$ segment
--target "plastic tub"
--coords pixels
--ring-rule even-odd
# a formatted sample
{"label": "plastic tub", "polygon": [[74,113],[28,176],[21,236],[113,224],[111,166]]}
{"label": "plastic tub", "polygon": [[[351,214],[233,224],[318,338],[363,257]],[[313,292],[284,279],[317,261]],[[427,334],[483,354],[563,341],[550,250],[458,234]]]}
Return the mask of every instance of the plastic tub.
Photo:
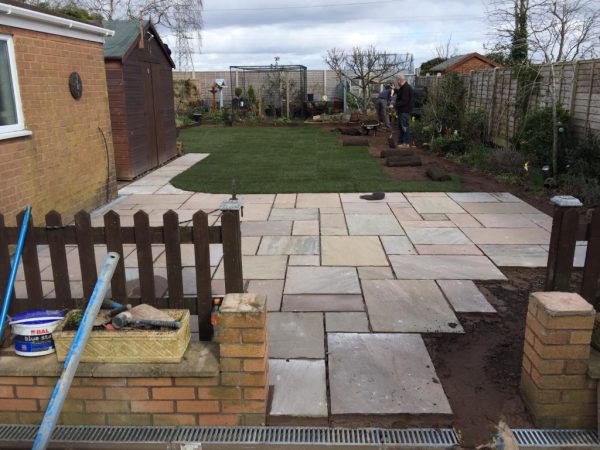
{"label": "plastic tub", "polygon": [[65,311],[51,310],[36,310],[16,315],[11,318],[9,323],[11,325],[14,337],[14,348],[17,355],[29,357],[46,355],[55,352],[54,343],[52,339],[52,333],[65,316]]}

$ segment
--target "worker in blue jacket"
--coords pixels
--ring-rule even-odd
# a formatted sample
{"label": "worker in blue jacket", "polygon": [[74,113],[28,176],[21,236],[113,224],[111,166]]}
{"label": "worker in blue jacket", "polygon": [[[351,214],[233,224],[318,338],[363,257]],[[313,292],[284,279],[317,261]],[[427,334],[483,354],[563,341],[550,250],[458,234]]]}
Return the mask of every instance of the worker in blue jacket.
{"label": "worker in blue jacket", "polygon": [[386,130],[390,139],[392,136],[392,129],[389,116],[389,108],[391,107],[392,99],[394,95],[394,86],[392,82],[391,84],[385,87],[379,94],[377,98],[376,107],[379,124],[385,124]]}

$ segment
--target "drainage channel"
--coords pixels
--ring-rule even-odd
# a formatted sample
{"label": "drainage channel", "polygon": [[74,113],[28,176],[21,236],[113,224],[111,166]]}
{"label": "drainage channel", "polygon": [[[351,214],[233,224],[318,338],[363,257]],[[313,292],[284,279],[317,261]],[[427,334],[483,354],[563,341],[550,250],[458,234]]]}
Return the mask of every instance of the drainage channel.
{"label": "drainage channel", "polygon": [[[274,449],[367,449],[392,449],[402,448],[420,450],[458,448],[458,438],[453,430],[425,428],[404,429],[360,428],[353,429],[309,427],[150,427],[106,426],[58,426],[54,431],[49,449],[153,449],[176,450],[245,449],[249,450],[265,448]],[[600,449],[600,442],[595,432],[580,430],[537,430],[515,429],[514,434],[521,449],[563,449],[567,448]],[[30,449],[38,427],[34,425],[0,425],[0,449]]]}

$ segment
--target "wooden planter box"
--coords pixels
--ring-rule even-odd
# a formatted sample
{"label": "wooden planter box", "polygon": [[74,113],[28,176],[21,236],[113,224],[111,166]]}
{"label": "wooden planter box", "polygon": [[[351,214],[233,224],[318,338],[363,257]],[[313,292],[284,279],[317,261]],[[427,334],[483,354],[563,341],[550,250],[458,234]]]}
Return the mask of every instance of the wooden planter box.
{"label": "wooden planter box", "polygon": [[[181,328],[177,330],[140,330],[136,329],[113,331],[104,330],[92,331],[81,358],[81,362],[130,363],[180,363],[191,338],[189,310],[164,310],[172,317],[181,322]],[[70,311],[52,334],[58,361],[64,361],[71,347],[76,331],[63,331],[63,327],[75,310]]]}

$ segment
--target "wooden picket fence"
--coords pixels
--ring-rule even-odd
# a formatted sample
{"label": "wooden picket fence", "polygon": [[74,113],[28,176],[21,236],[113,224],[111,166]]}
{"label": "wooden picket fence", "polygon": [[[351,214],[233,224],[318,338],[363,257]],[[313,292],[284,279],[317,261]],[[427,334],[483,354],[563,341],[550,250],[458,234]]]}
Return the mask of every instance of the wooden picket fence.
{"label": "wooden picket fence", "polygon": [[[212,332],[210,321],[212,306],[210,255],[210,244],[223,244],[223,261],[226,293],[243,292],[242,254],[239,211],[222,211],[220,226],[208,226],[208,215],[200,210],[193,215],[190,226],[181,226],[177,213],[171,210],[163,214],[163,226],[150,226],[149,215],[141,210],[134,214],[134,226],[121,226],[119,214],[111,210],[103,216],[104,226],[93,227],[90,215],[84,211],[77,213],[73,224],[63,225],[61,215],[54,210],[45,215],[46,226],[34,227],[32,219],[29,224],[22,256],[22,262],[27,293],[26,298],[12,298],[9,312],[13,314],[29,310],[64,308],[81,308],[92,294],[97,278],[97,269],[94,245],[106,245],[106,252],[117,252],[121,257],[111,281],[111,298],[120,303],[138,304],[142,302],[160,308],[190,309],[191,314],[198,315],[200,340],[209,340]],[[11,266],[10,247],[16,244],[24,213],[17,215],[17,227],[6,227],[4,217],[0,214],[0,292],[5,293]],[[139,273],[139,296],[131,296],[127,293],[123,244],[136,244]],[[181,244],[194,244],[196,291],[194,296],[185,297],[182,274]],[[152,251],[152,244],[162,244],[165,248],[168,294],[165,298],[157,296]],[[53,274],[54,298],[44,298],[38,255],[38,245],[48,246]],[[74,298],[71,289],[66,248],[74,244],[78,249],[83,298]]]}
{"label": "wooden picket fence", "polygon": [[577,241],[587,241],[587,248],[581,286],[579,292],[589,303],[595,306],[597,310],[600,304],[597,299],[600,280],[600,207],[593,211],[590,222],[581,221],[579,208],[555,206],[548,261],[545,287],[546,291],[562,291],[569,292],[573,267],[573,260]]}

